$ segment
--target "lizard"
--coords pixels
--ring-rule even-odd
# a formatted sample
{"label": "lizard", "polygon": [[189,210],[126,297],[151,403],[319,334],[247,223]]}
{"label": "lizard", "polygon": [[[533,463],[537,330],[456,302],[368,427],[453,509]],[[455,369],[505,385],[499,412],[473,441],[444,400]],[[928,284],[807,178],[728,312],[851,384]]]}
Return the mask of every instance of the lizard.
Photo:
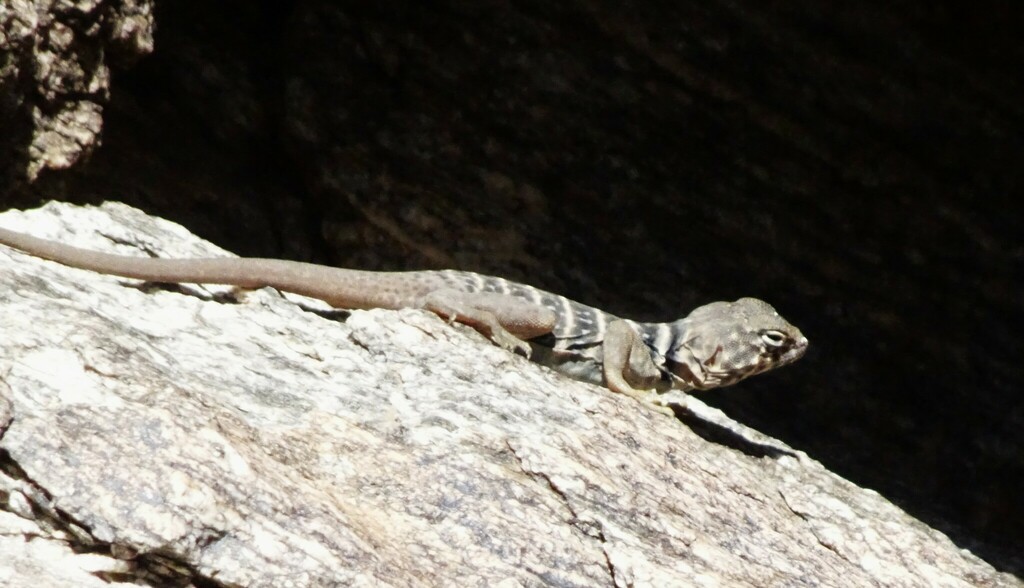
{"label": "lizard", "polygon": [[671,414],[670,408],[658,402],[659,395],[669,390],[703,390],[731,385],[744,378],[797,361],[809,347],[807,338],[763,300],[747,297],[731,302],[717,301],[698,307],[684,318],[669,322],[636,322],[537,288],[498,277],[457,270],[433,270],[392,272],[356,270],[281,259],[230,257],[176,259],[128,256],[99,252],[0,228],[0,244],[71,267],[156,283],[224,284],[250,290],[266,287],[314,298],[340,309],[424,309],[448,320],[468,325],[502,348],[521,354],[570,377],[603,386],[646,403],[654,409]]}

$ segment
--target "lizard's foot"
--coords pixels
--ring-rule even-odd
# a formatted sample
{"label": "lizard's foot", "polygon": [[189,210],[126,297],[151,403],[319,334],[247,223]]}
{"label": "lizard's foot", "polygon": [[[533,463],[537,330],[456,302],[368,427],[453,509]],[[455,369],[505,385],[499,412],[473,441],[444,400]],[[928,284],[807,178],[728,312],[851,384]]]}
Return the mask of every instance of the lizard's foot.
{"label": "lizard's foot", "polygon": [[669,406],[660,401],[660,395],[657,390],[640,390],[630,387],[623,382],[614,388],[610,387],[613,391],[627,395],[655,411],[674,417],[676,412]]}
{"label": "lizard's foot", "polygon": [[[675,411],[670,405],[659,402],[657,398],[651,398],[641,401],[655,411],[670,416],[675,417]],[[658,395],[655,391],[653,395]]]}
{"label": "lizard's foot", "polygon": [[682,399],[685,399],[685,393],[681,399],[677,396],[671,398],[662,393],[653,390],[643,401],[659,412],[673,416],[676,414],[672,406],[680,403]]}
{"label": "lizard's foot", "polygon": [[517,353],[529,359],[532,351],[530,345],[525,341],[516,337],[504,329],[491,332],[489,337],[495,344],[504,349],[514,353]]}

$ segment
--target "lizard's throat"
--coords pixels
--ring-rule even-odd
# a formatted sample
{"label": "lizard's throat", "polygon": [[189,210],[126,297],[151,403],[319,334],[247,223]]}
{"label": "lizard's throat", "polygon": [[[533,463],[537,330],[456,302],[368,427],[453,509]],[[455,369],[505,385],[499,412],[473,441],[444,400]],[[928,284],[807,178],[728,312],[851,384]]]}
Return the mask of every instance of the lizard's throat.
{"label": "lizard's throat", "polygon": [[685,354],[677,353],[675,357],[666,357],[662,368],[672,381],[672,388],[680,390],[703,389],[714,387],[721,384],[709,385],[709,373],[697,358],[688,349]]}
{"label": "lizard's throat", "polygon": [[749,376],[768,368],[756,363],[741,369],[737,365],[730,369],[724,369],[720,366],[722,350],[720,346],[703,361],[694,354],[692,350],[683,348],[677,350],[673,357],[667,357],[663,366],[673,381],[673,388],[684,390],[696,389],[705,390],[731,385]]}

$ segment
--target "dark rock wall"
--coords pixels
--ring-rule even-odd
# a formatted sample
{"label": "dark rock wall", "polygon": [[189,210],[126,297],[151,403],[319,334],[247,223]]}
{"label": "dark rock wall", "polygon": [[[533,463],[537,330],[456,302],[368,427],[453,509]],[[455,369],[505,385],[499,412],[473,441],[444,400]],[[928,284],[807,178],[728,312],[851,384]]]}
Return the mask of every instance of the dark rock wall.
{"label": "dark rock wall", "polygon": [[744,422],[799,447],[853,481],[879,491],[1002,569],[1023,574],[1024,397],[1021,214],[1024,144],[1023,8],[992,0],[965,6],[919,2],[861,3],[843,8],[815,2],[523,2],[423,3],[327,2],[165,2],[156,6],[156,52],[130,70],[115,71],[101,147],[89,162],[4,195],[6,203],[26,205],[42,198],[123,200],[176,220],[240,253],[285,256],[378,270],[451,266],[507,275],[639,318],[673,318],[708,300],[754,295],[767,299],[810,337],[813,349],[798,365],[704,397]]}

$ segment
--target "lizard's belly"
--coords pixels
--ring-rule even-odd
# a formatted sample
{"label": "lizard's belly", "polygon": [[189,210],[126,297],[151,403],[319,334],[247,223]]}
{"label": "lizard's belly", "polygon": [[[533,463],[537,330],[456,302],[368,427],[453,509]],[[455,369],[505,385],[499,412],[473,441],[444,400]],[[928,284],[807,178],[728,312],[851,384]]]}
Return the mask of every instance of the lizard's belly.
{"label": "lizard's belly", "polygon": [[531,360],[548,367],[573,379],[603,386],[602,360],[597,356],[601,349],[599,345],[582,349],[560,350],[531,341]]}

